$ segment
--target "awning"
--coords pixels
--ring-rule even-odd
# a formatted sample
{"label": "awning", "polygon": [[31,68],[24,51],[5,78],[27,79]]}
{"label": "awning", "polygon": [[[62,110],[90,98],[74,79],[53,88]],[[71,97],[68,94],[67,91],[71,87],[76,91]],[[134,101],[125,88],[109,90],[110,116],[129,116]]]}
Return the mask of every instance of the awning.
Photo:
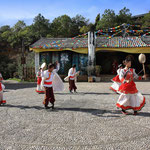
{"label": "awning", "polygon": [[51,52],[55,52],[58,51],[56,52],[68,51],[72,51],[78,53],[84,54],[88,54],[88,48],[81,48],[73,49],[69,48],[61,49],[40,49],[34,48],[30,48],[30,50],[33,50],[35,52],[49,52],[47,51]]}
{"label": "awning", "polygon": [[[105,51],[103,50],[108,51],[114,51],[118,52],[133,53],[150,53],[150,47],[141,47],[137,48],[96,48],[96,52],[101,51]],[[49,52],[47,51],[52,52],[57,52],[55,51],[59,52],[66,51],[70,51],[83,54],[88,54],[88,49],[86,48],[79,49],[81,48],[75,49],[66,48],[64,49],[42,49],[30,48],[30,50],[33,50],[35,52]]]}
{"label": "awning", "polygon": [[129,53],[150,53],[150,47],[137,47],[135,48],[96,48],[96,52],[105,50],[106,52],[107,50],[110,51],[122,52]]}

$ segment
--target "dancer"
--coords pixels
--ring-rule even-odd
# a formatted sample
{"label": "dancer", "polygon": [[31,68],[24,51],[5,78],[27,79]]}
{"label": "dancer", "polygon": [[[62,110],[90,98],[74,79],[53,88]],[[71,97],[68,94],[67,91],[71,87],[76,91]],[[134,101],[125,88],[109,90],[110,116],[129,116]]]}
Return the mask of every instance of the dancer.
{"label": "dancer", "polygon": [[125,66],[125,68],[120,70],[119,78],[122,84],[121,85],[119,88],[119,92],[121,92],[121,95],[120,95],[116,105],[117,107],[122,109],[122,113],[125,114],[127,114],[126,110],[131,109],[134,111],[134,115],[136,115],[138,111],[139,111],[144,107],[145,103],[145,97],[137,90],[136,85],[133,80],[135,79],[133,78],[140,80],[143,78],[146,78],[145,75],[143,77],[139,77],[135,72],[135,69],[131,68],[132,58],[132,57],[130,56],[126,57],[126,58],[124,62]]}
{"label": "dancer", "polygon": [[57,60],[55,63],[55,68],[57,71],[57,73],[60,69],[60,64]]}
{"label": "dancer", "polygon": [[115,75],[117,71],[118,64],[116,60],[114,60],[112,66],[112,74]]}
{"label": "dancer", "polygon": [[76,90],[77,88],[75,84],[76,77],[78,76],[80,72],[78,72],[80,71],[76,72],[76,65],[73,65],[72,68],[70,68],[68,72],[68,76],[64,79],[65,81],[69,80],[69,90],[71,94],[73,89],[75,93],[77,93]]}
{"label": "dancer", "polygon": [[0,83],[3,79],[2,74],[0,72]]}
{"label": "dancer", "polygon": [[3,92],[5,88],[5,87],[2,83],[3,78],[1,72],[0,75],[0,106],[2,104],[6,104],[6,100],[4,100],[3,93]]}
{"label": "dancer", "polygon": [[44,93],[44,89],[42,89],[41,84],[43,73],[46,66],[46,63],[43,63],[39,69],[39,71],[38,71],[36,76],[37,78],[37,87],[36,92],[40,94],[43,93]]}
{"label": "dancer", "polygon": [[[55,65],[53,64],[49,64],[48,66],[48,70],[44,71],[44,73],[42,79],[41,86],[44,87],[45,91],[45,98],[43,102],[43,103],[45,107],[45,109],[50,109],[50,108],[54,109],[54,105],[55,99],[53,90],[56,91],[62,91],[64,90],[64,86],[62,81],[56,72],[56,70],[54,70]],[[50,107],[48,106],[49,102],[53,105]]]}
{"label": "dancer", "polygon": [[121,82],[119,78],[119,76],[120,72],[123,67],[123,66],[121,63],[118,67],[117,74],[117,76],[116,76],[111,80],[113,83],[111,87],[110,86],[110,90],[111,90],[117,93],[117,94],[121,92],[118,91],[121,84]]}

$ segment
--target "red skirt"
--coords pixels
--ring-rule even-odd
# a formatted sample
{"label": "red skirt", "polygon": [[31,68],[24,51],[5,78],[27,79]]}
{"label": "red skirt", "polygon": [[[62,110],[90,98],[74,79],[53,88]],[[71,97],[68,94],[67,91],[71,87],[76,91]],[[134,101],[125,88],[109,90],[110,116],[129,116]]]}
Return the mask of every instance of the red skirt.
{"label": "red skirt", "polygon": [[121,83],[119,82],[121,82],[119,78],[119,75],[115,76],[112,80],[112,81],[117,82]]}
{"label": "red skirt", "polygon": [[133,94],[138,93],[138,91],[136,87],[136,83],[135,85],[134,81],[129,82],[131,83],[122,83],[120,87],[119,88],[119,92],[126,94]]}
{"label": "red skirt", "polygon": [[40,78],[39,76],[37,79],[37,84],[40,85],[42,80],[41,76]]}

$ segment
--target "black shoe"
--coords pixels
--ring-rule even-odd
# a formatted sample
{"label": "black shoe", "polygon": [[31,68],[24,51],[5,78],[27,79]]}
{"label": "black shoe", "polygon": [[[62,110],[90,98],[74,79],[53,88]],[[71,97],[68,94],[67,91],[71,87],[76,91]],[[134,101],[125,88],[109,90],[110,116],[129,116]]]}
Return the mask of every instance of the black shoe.
{"label": "black shoe", "polygon": [[53,104],[51,108],[54,109],[55,109],[54,104]]}
{"label": "black shoe", "polygon": [[52,107],[46,106],[45,105],[45,109],[50,109]]}
{"label": "black shoe", "polygon": [[122,108],[122,112],[121,110],[122,114],[127,115],[129,114],[124,110]]}
{"label": "black shoe", "polygon": [[135,110],[133,115],[138,115],[138,112],[136,111]]}

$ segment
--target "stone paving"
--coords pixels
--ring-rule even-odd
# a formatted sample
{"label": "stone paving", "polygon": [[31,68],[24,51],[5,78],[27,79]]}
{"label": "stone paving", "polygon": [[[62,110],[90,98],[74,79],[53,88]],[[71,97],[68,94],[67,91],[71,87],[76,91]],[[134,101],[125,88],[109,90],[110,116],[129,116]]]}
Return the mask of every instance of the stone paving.
{"label": "stone paving", "polygon": [[103,83],[77,83],[78,89],[78,94],[70,94],[68,91],[68,84],[65,82],[66,91],[55,93],[56,103],[56,108],[54,111],[50,110],[45,110],[42,104],[42,102],[44,95],[35,93],[35,84],[10,84],[6,85],[7,88],[4,94],[7,101],[6,105],[0,107],[0,125],[1,129],[0,136],[0,150],[150,150],[150,82],[138,82],[137,85],[138,89],[145,95],[147,103],[138,116],[133,116],[131,110],[131,115],[123,116],[115,106],[118,96],[108,89],[111,83]]}

